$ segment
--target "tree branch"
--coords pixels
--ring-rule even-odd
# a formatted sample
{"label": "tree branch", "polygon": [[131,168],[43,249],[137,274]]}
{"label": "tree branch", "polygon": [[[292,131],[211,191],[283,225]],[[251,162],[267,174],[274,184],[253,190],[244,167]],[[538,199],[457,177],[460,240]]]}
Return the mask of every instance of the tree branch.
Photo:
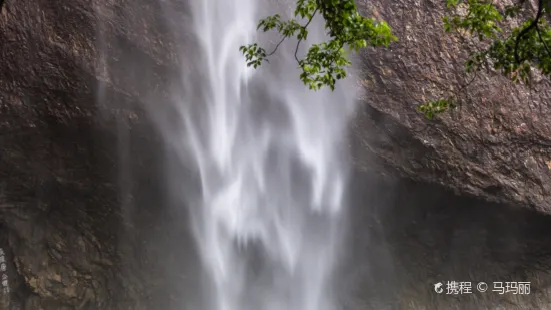
{"label": "tree branch", "polygon": [[515,61],[520,65],[520,61],[518,53],[518,49],[520,41],[520,39],[532,29],[537,26],[537,24],[542,16],[543,6],[543,0],[538,0],[538,8],[537,13],[535,18],[529,26],[525,28],[517,35],[515,43],[514,52]]}
{"label": "tree branch", "polygon": [[299,39],[297,43],[294,55],[295,59],[299,64],[300,62],[297,56],[299,47],[302,40],[303,39]]}
{"label": "tree branch", "polygon": [[[313,19],[313,18],[316,14],[318,10],[318,8],[316,8],[307,22],[303,27],[303,28],[307,28]],[[298,40],[294,55],[295,58],[298,63],[300,63],[300,62],[297,56],[299,47],[302,40],[303,40],[302,38]]]}
{"label": "tree branch", "polygon": [[271,53],[267,54],[266,57],[273,55],[277,50],[282,43],[286,38],[285,35],[279,42]]}
{"label": "tree branch", "polygon": [[[283,36],[279,42],[277,44],[273,51],[266,55],[265,57],[268,57],[274,54],[278,49],[280,45],[284,42],[287,37],[285,36]],[[316,8],[307,22],[302,28],[307,28],[313,19],[318,10],[318,8]],[[302,40],[303,39],[299,39],[299,40],[297,43],[297,45],[294,56],[297,61],[298,63],[299,61],[297,56],[298,50],[298,49]],[[3,1],[5,0],[0,0],[0,5]]]}

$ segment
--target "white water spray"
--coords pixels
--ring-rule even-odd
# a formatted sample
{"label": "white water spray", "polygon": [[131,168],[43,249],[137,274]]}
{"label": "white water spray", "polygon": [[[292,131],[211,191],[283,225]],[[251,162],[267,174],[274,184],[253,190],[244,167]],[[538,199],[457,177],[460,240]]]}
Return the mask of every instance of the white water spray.
{"label": "white water spray", "polygon": [[[336,306],[332,295],[331,278],[337,256],[347,174],[345,161],[347,121],[354,106],[354,92],[339,88],[334,92],[309,90],[301,83],[294,55],[295,42],[289,41],[271,60],[258,70],[247,67],[238,47],[257,40],[256,23],[262,16],[258,11],[262,0],[191,0],[195,31],[200,42],[202,77],[183,72],[186,92],[175,103],[184,128],[180,132],[166,131],[168,141],[180,151],[181,158],[190,158],[200,177],[201,193],[189,204],[196,239],[205,269],[212,284],[210,291],[205,293],[210,302],[206,307],[213,310],[333,310]],[[324,28],[314,23],[309,37],[315,37],[315,27]]]}

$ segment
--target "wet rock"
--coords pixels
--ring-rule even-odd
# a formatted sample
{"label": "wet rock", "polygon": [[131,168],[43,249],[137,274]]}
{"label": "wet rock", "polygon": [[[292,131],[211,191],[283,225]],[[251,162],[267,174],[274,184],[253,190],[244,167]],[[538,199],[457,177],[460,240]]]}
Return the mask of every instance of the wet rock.
{"label": "wet rock", "polygon": [[445,97],[462,88],[472,78],[465,74],[463,63],[472,46],[466,45],[456,38],[443,32],[442,20],[446,3],[438,0],[409,0],[393,1],[379,0],[360,5],[365,13],[381,17],[388,22],[399,39],[387,52],[369,50],[363,51],[360,59],[362,85],[365,92],[355,125],[356,161],[359,167],[368,170],[376,159],[398,170],[403,176],[416,180],[444,185],[458,192],[471,194],[490,200],[523,205],[547,213],[551,213],[551,171],[549,163],[551,159],[551,97],[549,80],[542,78],[533,85],[532,89],[512,82],[494,72],[481,72],[471,85],[462,90],[463,105],[430,122],[415,109],[417,105]]}
{"label": "wet rock", "polygon": [[[6,1],[0,20],[0,144],[0,225],[4,225],[0,235],[7,238],[0,245],[7,253],[11,293],[0,296],[1,308],[42,309],[140,309],[139,303],[146,294],[140,267],[125,258],[130,257],[120,245],[131,233],[120,223],[128,221],[121,209],[122,201],[117,182],[121,169],[117,146],[123,132],[132,132],[133,142],[128,142],[133,156],[128,162],[128,171],[137,166],[156,168],[151,162],[152,155],[142,148],[148,146],[156,148],[154,130],[144,124],[140,101],[149,93],[162,97],[171,68],[178,61],[174,57],[175,40],[164,34],[160,8],[147,1],[79,1],[68,3],[25,1]],[[127,182],[131,188],[133,182],[144,182],[140,175]]]}

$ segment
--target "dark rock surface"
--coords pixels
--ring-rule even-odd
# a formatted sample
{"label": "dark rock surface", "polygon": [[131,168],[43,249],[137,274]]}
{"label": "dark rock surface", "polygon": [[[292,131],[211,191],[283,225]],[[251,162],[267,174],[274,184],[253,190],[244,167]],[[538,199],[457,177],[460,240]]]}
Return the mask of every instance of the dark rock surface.
{"label": "dark rock surface", "polygon": [[[469,197],[460,197],[443,187],[404,180],[385,181],[366,174],[356,173],[351,189],[353,200],[350,215],[350,243],[339,289],[344,291],[346,309],[527,309],[549,309],[551,305],[551,217],[525,208],[515,208],[501,204],[490,203]],[[446,294],[446,286],[442,294],[435,293],[433,283],[450,281],[471,282],[473,292],[454,295]],[[531,293],[527,295],[494,292],[494,282],[530,282]],[[480,281],[489,284],[489,290],[483,293],[477,292],[476,286]]]}
{"label": "dark rock surface", "polygon": [[545,79],[535,82],[532,89],[518,85],[497,74],[481,72],[470,86],[461,91],[464,97],[462,106],[432,121],[415,111],[416,105],[445,97],[462,88],[472,78],[465,75],[463,65],[467,52],[473,47],[464,44],[456,37],[444,33],[442,25],[445,3],[439,0],[413,0],[393,1],[380,0],[376,1],[361,1],[360,5],[365,12],[386,20],[400,40],[387,51],[364,51],[361,58],[361,84],[366,92],[362,99],[365,103],[360,112],[355,127],[358,150],[357,160],[359,167],[368,168],[375,157],[398,170],[408,178],[440,184],[460,192],[467,193],[491,200],[525,205],[547,213],[551,213],[551,84]]}
{"label": "dark rock surface", "polygon": [[[6,1],[0,20],[0,144],[0,219],[2,236],[0,247],[7,252],[10,294],[2,302],[9,302],[13,309],[142,309],[154,301],[156,277],[165,279],[164,268],[159,272],[156,257],[161,249],[171,248],[166,245],[145,245],[152,235],[169,234],[168,230],[160,232],[157,221],[162,216],[164,201],[151,199],[160,184],[155,157],[160,155],[144,147],[160,148],[155,132],[144,119],[139,102],[146,94],[162,94],[161,76],[168,77],[168,65],[177,62],[168,42],[159,19],[160,9],[147,1],[83,1],[61,2],[25,1]],[[139,67],[130,64],[140,63]]]}

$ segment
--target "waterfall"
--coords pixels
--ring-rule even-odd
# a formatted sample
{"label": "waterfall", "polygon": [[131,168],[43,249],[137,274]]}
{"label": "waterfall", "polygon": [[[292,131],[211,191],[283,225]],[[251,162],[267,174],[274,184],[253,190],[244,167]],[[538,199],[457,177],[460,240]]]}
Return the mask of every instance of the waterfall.
{"label": "waterfall", "polygon": [[[182,91],[173,97],[174,113],[170,116],[182,124],[182,128],[163,131],[168,142],[197,174],[201,190],[185,196],[191,218],[191,223],[209,285],[205,294],[208,310],[332,310],[337,307],[333,292],[332,279],[341,246],[347,175],[347,122],[354,108],[355,92],[342,82],[333,93],[329,90],[311,91],[301,83],[294,54],[297,41],[286,42],[272,58],[259,69],[248,68],[238,47],[267,37],[256,32],[257,19],[276,13],[282,8],[259,0],[190,0],[194,31],[200,52],[195,62],[199,64],[200,70],[182,70]],[[309,42],[303,42],[302,47],[325,38],[321,19],[312,24]],[[173,184],[176,191],[183,185]],[[265,41],[267,49],[274,45]]]}

